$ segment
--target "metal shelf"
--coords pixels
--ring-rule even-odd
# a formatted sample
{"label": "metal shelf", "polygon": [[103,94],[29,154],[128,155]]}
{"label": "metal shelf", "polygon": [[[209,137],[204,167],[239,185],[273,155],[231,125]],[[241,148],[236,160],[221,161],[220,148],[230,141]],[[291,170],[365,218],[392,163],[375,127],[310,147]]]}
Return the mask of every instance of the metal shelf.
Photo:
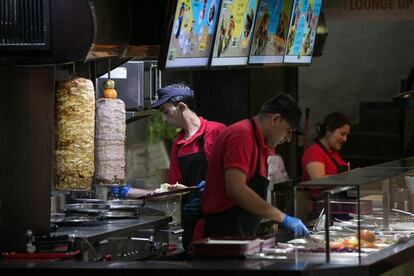
{"label": "metal shelf", "polygon": [[337,186],[346,186],[350,185],[355,186],[363,186],[369,183],[385,180],[394,177],[401,176],[401,175],[414,172],[414,157],[409,157],[407,158],[401,159],[379,164],[363,168],[351,170],[351,171],[319,179],[311,180],[303,182],[297,183],[296,186],[320,186],[318,187],[326,186],[330,187]]}

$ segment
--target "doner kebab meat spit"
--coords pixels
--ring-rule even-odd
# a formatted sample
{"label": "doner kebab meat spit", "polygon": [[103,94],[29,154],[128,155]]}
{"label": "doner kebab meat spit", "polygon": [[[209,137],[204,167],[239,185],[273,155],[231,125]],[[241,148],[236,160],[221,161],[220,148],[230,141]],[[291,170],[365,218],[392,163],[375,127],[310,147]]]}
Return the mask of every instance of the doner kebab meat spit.
{"label": "doner kebab meat spit", "polygon": [[94,171],[94,143],[95,121],[95,98],[94,87],[91,80],[78,77],[74,77],[57,83],[55,119],[55,183],[57,189],[72,190],[90,190]]}

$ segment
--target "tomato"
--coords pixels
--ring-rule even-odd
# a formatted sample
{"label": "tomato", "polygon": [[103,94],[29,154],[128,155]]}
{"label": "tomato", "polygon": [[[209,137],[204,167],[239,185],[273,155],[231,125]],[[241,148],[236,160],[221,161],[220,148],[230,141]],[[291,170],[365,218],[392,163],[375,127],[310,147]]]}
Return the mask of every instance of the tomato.
{"label": "tomato", "polygon": [[105,89],[104,89],[103,93],[103,97],[105,98],[112,99],[116,99],[117,95],[117,93],[115,89],[111,88],[107,88]]}

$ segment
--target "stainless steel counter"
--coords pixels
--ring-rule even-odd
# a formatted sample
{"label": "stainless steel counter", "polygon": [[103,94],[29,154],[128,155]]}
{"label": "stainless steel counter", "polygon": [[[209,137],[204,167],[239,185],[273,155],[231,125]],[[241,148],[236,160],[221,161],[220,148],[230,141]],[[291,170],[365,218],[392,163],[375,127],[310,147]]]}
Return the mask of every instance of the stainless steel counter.
{"label": "stainless steel counter", "polygon": [[77,238],[84,238],[89,239],[92,241],[96,240],[98,241],[106,238],[110,236],[118,235],[133,230],[156,227],[158,228],[162,227],[166,228],[171,220],[171,217],[159,216],[143,216],[138,219],[131,219],[109,220],[104,221],[100,224],[92,226],[63,226],[59,227],[55,233],[52,233],[52,235],[73,235]]}
{"label": "stainless steel counter", "polygon": [[262,258],[250,259],[252,258],[240,259],[195,259],[187,261],[172,261],[154,260],[127,262],[114,261],[110,262],[78,262],[74,261],[70,262],[9,262],[3,261],[0,265],[0,270],[12,272],[24,271],[28,269],[37,270],[43,273],[52,273],[57,269],[71,273],[75,273],[78,271],[101,271],[98,273],[119,273],[135,275],[138,273],[153,273],[169,275],[191,275],[202,272],[231,275],[262,275],[266,274],[271,275],[283,273],[283,275],[331,275],[335,272],[335,276],[352,274],[355,275],[377,275],[409,262],[414,254],[414,238],[403,244],[396,244],[376,254],[364,257],[359,261],[357,257],[349,255],[344,255],[332,258],[330,262],[325,262],[322,254],[302,254],[294,255],[289,258],[270,259]]}
{"label": "stainless steel counter", "polygon": [[[163,259],[127,262],[114,261],[108,262],[97,261],[77,262],[79,261],[46,263],[38,262],[26,262],[14,263],[2,261],[0,268],[13,271],[29,269],[36,269],[42,272],[51,272],[55,269],[62,269],[72,274],[86,269],[109,273],[130,273],[136,275],[137,272],[146,272],[170,275],[193,275],[198,272],[217,273],[225,273],[229,275],[273,274],[278,273],[294,275],[349,275],[377,275],[403,265],[411,261],[414,268],[414,238],[411,233],[408,238],[385,247],[378,251],[359,255],[355,252],[345,252],[331,253],[330,260],[326,261],[325,253],[317,253],[305,251],[307,253],[281,254],[255,254],[242,259],[194,259],[186,261],[174,261]],[[303,186],[313,187],[318,185],[325,188],[354,185],[357,190],[356,198],[359,203],[360,195],[367,196],[380,194],[382,198],[381,204],[371,211],[370,215],[377,214],[381,220],[370,230],[388,231],[389,226],[392,226],[393,216],[389,214],[389,187],[396,184],[403,188],[404,182],[403,177],[409,174],[414,175],[414,157],[352,171],[339,175],[323,178],[323,180],[298,183]],[[123,247],[123,240],[131,240],[132,234],[140,232],[140,237],[144,239],[149,236],[142,235],[147,230],[152,231],[158,223],[167,224],[166,218],[144,217],[138,220],[81,229],[60,229],[58,233],[65,234],[73,234],[81,240],[86,239],[100,251],[94,255],[104,256],[107,243],[111,244],[116,250],[126,254],[125,259],[130,260],[130,256],[136,257],[135,252],[142,249],[133,247]],[[370,226],[368,218],[363,217],[358,207],[356,218],[358,228],[351,230],[355,232],[361,226]],[[392,227],[396,230],[404,230],[397,227]],[[88,261],[95,258],[83,258]],[[383,222],[386,215],[387,219],[387,223]],[[329,211],[325,217],[330,218]],[[119,259],[124,260],[123,254]],[[279,237],[276,241],[283,241]]]}
{"label": "stainless steel counter", "polygon": [[168,224],[172,219],[171,217],[159,216],[143,216],[137,219],[104,220],[97,225],[89,226],[60,226],[57,231],[51,234],[52,236],[67,235],[74,238],[75,244],[75,249],[81,250],[81,254],[80,259],[84,261],[99,260],[117,260],[130,261],[163,255],[167,252],[169,240]]}

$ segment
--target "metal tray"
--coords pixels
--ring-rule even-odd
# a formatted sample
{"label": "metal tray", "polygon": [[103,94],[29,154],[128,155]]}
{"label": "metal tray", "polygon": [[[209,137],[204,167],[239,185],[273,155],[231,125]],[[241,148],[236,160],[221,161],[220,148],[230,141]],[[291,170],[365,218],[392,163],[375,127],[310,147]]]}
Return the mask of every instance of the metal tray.
{"label": "metal tray", "polygon": [[65,214],[63,213],[51,213],[50,220],[51,224],[52,223],[62,222],[65,218]]}
{"label": "metal tray", "polygon": [[104,223],[101,219],[101,217],[80,216],[68,216],[70,217],[66,217],[63,221],[55,223],[58,225],[61,226],[94,226],[104,224]]}
{"label": "metal tray", "polygon": [[101,213],[102,217],[106,219],[117,218],[115,219],[132,218],[137,218],[138,216],[138,212],[134,211],[107,211]]}
{"label": "metal tray", "polygon": [[160,197],[172,195],[179,195],[186,194],[192,191],[194,191],[197,189],[194,185],[194,187],[189,187],[182,189],[165,192],[157,193],[153,192],[145,195],[143,196],[137,197],[137,199],[144,199]]}
{"label": "metal tray", "polygon": [[[106,201],[108,200],[94,199],[88,199],[84,198],[82,199],[76,199],[74,200],[82,203],[73,204],[64,209],[68,210],[66,211],[73,212],[73,211],[78,212],[80,211],[86,213],[94,213],[95,208],[99,212],[102,210],[106,211],[109,210],[136,210],[142,206],[142,201],[138,201],[116,200],[112,200]],[[85,208],[87,211],[84,212]]]}
{"label": "metal tray", "polygon": [[82,203],[99,204],[108,204],[108,201],[107,200],[92,198],[77,198],[73,200],[78,203]]}
{"label": "metal tray", "polygon": [[143,201],[142,200],[130,199],[120,199],[106,200],[94,198],[77,198],[73,200],[78,203],[97,204],[103,204],[112,206],[117,205],[124,205],[141,206],[143,205]]}
{"label": "metal tray", "polygon": [[105,203],[112,205],[111,206],[116,204],[121,205],[126,205],[143,206],[144,204],[145,203],[141,200],[137,199],[112,199],[114,200],[109,200]]}
{"label": "metal tray", "polygon": [[135,211],[137,210],[142,206],[138,205],[120,205],[116,204],[112,205],[111,203],[110,207],[110,211],[123,211],[121,210],[130,211]]}
{"label": "metal tray", "polygon": [[261,250],[261,240],[257,238],[226,237],[222,239],[217,239],[207,238],[194,242],[192,246],[193,246],[192,253],[194,256],[205,257],[242,257],[246,255],[257,253]]}
{"label": "metal tray", "polygon": [[65,213],[81,213],[94,214],[98,214],[103,211],[108,210],[109,210],[110,206],[111,205],[106,204],[102,204],[84,203],[76,203],[74,204],[67,204],[64,209]]}

